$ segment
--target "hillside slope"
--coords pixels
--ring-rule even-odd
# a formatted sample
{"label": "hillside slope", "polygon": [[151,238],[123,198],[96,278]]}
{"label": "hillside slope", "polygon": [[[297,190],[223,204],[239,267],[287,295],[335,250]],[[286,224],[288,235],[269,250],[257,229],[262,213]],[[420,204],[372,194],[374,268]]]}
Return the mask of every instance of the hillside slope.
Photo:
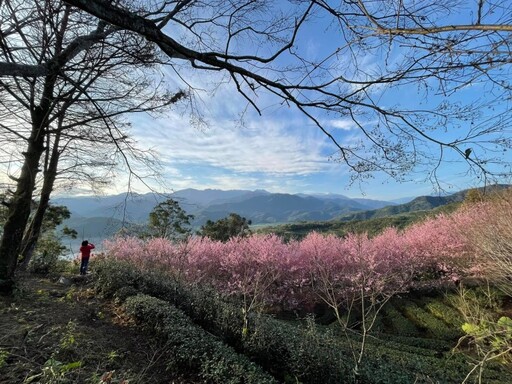
{"label": "hillside slope", "polygon": [[[469,190],[464,190],[445,196],[421,196],[414,199],[407,203],[387,206],[382,208],[360,212],[353,213],[348,215],[340,215],[337,219],[344,221],[365,220],[377,218],[382,218],[397,215],[425,211],[429,211],[439,207],[459,203],[463,201]],[[511,187],[509,185],[499,184],[476,189],[483,194],[491,194],[502,189]]]}
{"label": "hillside slope", "polygon": [[173,383],[180,384],[201,382],[192,375],[184,377],[168,369],[162,357],[171,352],[166,345],[134,325],[112,302],[103,300],[95,296],[92,286],[91,276],[80,278],[67,274],[66,284],[61,284],[54,280],[33,275],[24,275],[20,280],[18,294],[14,297],[0,297],[0,384],[37,383],[100,383],[119,383],[141,384],[150,383]]}

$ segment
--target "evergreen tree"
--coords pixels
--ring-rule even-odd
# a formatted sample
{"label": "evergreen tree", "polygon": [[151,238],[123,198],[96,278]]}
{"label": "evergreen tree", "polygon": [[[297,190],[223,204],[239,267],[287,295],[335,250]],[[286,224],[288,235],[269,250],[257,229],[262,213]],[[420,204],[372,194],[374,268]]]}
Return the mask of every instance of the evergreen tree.
{"label": "evergreen tree", "polygon": [[210,239],[225,242],[234,237],[244,237],[252,233],[249,228],[251,221],[235,213],[230,213],[228,217],[218,220],[214,222],[209,220],[203,225],[198,233],[198,235],[205,237],[209,237]]}
{"label": "evergreen tree", "polygon": [[191,233],[190,222],[195,217],[192,215],[188,215],[180,206],[178,202],[172,199],[168,199],[156,205],[149,215],[149,222],[150,236],[164,238],[174,241],[180,241],[186,239]]}

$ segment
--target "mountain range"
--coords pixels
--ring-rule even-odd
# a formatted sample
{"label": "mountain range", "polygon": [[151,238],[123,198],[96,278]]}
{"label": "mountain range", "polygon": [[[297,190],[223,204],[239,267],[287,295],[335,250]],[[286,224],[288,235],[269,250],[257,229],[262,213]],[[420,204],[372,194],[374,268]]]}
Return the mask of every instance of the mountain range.
{"label": "mountain range", "polygon": [[99,197],[89,196],[65,197],[53,199],[52,204],[66,205],[71,212],[73,221],[97,218],[109,219],[114,222],[118,220],[138,224],[146,223],[150,212],[157,204],[168,198],[176,200],[187,213],[194,215],[193,226],[198,227],[205,223],[208,219],[215,220],[225,217],[233,212],[245,217],[255,224],[301,221],[306,220],[329,220],[344,214],[384,207],[395,203],[368,199],[352,199],[342,195],[329,194],[323,195],[315,195],[272,193],[262,190],[249,191],[245,190],[230,190],[226,191],[210,189],[205,190],[189,189],[184,189],[168,195],[149,194],[123,194]]}
{"label": "mountain range", "polygon": [[262,225],[312,221],[321,221],[338,220],[342,221],[363,220],[431,209],[454,202],[462,201],[467,191],[462,191],[446,196],[420,196],[402,204],[388,201],[383,201],[360,198],[351,198],[337,194],[317,194],[313,195],[274,193],[263,190],[225,190],[209,189],[204,190],[184,189],[167,195],[149,194],[124,194],[98,197],[86,196],[54,198],[52,204],[67,206],[73,215],[64,224],[78,231],[80,239],[86,238],[98,241],[111,236],[124,227],[132,225],[143,225],[147,222],[150,211],[160,202],[168,198],[176,200],[187,213],[194,215],[193,227],[198,228],[208,220],[217,220],[227,216],[233,212],[245,217],[253,223]]}
{"label": "mountain range", "polygon": [[[443,206],[454,203],[461,203],[465,198],[468,190],[463,190],[455,193],[443,196],[420,196],[402,204],[395,204],[372,210],[362,211],[340,216],[336,218],[343,221],[365,220],[380,218],[421,211],[428,211]],[[490,194],[503,189],[512,187],[511,185],[505,184],[498,184],[494,185],[491,185],[484,188],[477,188],[481,193]]]}
{"label": "mountain range", "polygon": [[[367,199],[352,199],[342,195],[334,194],[316,195],[272,193],[264,190],[226,190],[209,189],[203,190],[185,189],[166,195],[152,194],[124,194],[105,196],[85,196],[52,198],[52,204],[67,206],[71,213],[71,218],[65,221],[64,225],[77,230],[79,239],[86,239],[98,243],[116,233],[122,228],[147,224],[149,214],[156,205],[168,198],[176,200],[187,213],[194,215],[193,227],[197,229],[208,220],[217,220],[227,216],[231,213],[236,213],[248,219],[254,224],[272,224],[302,221],[324,221],[357,212],[376,209],[395,204],[391,202]],[[70,245],[77,247],[78,239]]]}

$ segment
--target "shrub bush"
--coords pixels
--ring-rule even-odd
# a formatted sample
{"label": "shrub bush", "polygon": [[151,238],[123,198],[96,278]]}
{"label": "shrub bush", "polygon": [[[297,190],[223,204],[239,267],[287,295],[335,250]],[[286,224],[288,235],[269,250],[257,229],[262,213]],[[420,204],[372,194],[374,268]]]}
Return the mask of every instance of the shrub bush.
{"label": "shrub bush", "polygon": [[154,330],[160,335],[165,337],[173,352],[168,363],[171,368],[177,369],[182,372],[197,372],[200,377],[210,383],[237,384],[241,383],[254,384],[276,383],[275,379],[255,364],[248,360],[245,356],[237,354],[234,350],[201,328],[193,324],[188,316],[174,306],[165,301],[146,295],[136,295],[128,298],[125,303],[126,311],[148,328]]}
{"label": "shrub bush", "polygon": [[[250,319],[250,331],[245,338],[242,334],[242,314],[240,308],[213,290],[192,285],[181,285],[172,280],[166,279],[164,274],[143,272],[124,261],[105,260],[98,264],[96,282],[98,291],[109,297],[121,296],[135,289],[139,292],[160,298],[174,304],[190,317],[192,321],[202,327],[211,334],[216,335],[224,342],[248,356],[269,371],[274,373],[284,380],[284,376],[296,377],[306,383],[332,383],[347,382],[347,376],[350,369],[340,356],[341,352],[332,349],[327,341],[311,343],[311,336],[301,331],[296,327],[264,315],[253,315]],[[159,317],[153,316],[154,321],[160,321]],[[128,301],[134,300],[129,296]]]}
{"label": "shrub bush", "polygon": [[383,320],[385,324],[388,323],[392,333],[405,336],[418,336],[420,333],[416,326],[407,318],[402,315],[392,304],[393,303],[388,303],[384,308],[384,318]]}
{"label": "shrub bush", "polygon": [[31,260],[29,264],[29,268],[28,268],[31,273],[46,275],[55,270],[57,263],[58,259],[58,255],[50,253],[44,251],[44,252],[34,255]]}
{"label": "shrub bush", "polygon": [[413,302],[408,300],[402,299],[400,303],[401,309],[406,317],[418,326],[422,328],[434,338],[445,339],[457,339],[460,335],[460,331],[448,327],[445,323],[434,316],[430,313],[421,308]]}
{"label": "shrub bush", "polygon": [[185,312],[195,323],[204,327],[210,332],[223,337],[228,340],[239,340],[242,328],[242,318],[240,308],[232,304],[216,291],[203,287],[182,283],[168,277],[163,271],[142,271],[128,261],[120,260],[105,259],[98,263],[95,282],[97,291],[105,297],[123,299],[136,292],[142,293],[168,301]]}
{"label": "shrub bush", "polygon": [[425,308],[436,317],[455,329],[460,329],[464,321],[461,313],[457,310],[452,307],[445,304],[438,299],[431,298],[426,300]]}
{"label": "shrub bush", "polygon": [[[258,318],[255,324],[255,331],[244,342],[244,349],[246,353],[254,355],[257,362],[269,370],[273,370],[279,379],[294,378],[294,382],[317,384],[344,383],[351,382],[352,357],[349,346],[333,336],[331,332],[323,333],[309,327],[300,326],[268,317],[263,316]],[[337,342],[334,348],[332,340]]]}
{"label": "shrub bush", "polygon": [[135,268],[132,264],[127,261],[115,261],[107,259],[97,261],[95,281],[95,287],[96,291],[105,297],[110,298],[114,297],[117,292],[123,288],[130,287],[137,291],[138,291],[139,282],[142,277],[140,271]]}
{"label": "shrub bush", "polygon": [[[447,383],[459,384],[463,381],[470,369],[467,358],[461,354],[453,353],[449,351],[407,347],[399,343],[387,342],[376,342],[372,339],[370,343],[362,374],[364,383],[400,384],[421,383],[427,384],[438,383]],[[496,365],[484,371],[482,382],[489,384],[502,384],[511,381],[512,377],[505,367]]]}
{"label": "shrub bush", "polygon": [[[453,341],[448,341],[444,340],[400,335],[402,334],[381,334],[378,339],[386,347],[421,355],[432,356],[438,356],[442,352],[447,352],[452,350],[454,345]],[[372,340],[375,344],[382,345],[376,340]]]}
{"label": "shrub bush", "polygon": [[[105,260],[97,270],[97,286],[100,291],[113,297],[123,294],[136,291],[157,296],[162,300],[151,299],[151,311],[155,311],[153,327],[169,333],[184,334],[193,326],[195,336],[201,327],[218,343],[222,341],[230,346],[230,353],[242,354],[262,367],[280,381],[294,383],[322,384],[355,382],[351,371],[353,360],[347,339],[335,335],[326,327],[313,328],[290,322],[281,321],[267,315],[255,315],[250,318],[250,330],[244,338],[242,334],[242,314],[239,306],[212,290],[178,283],[160,272],[146,273],[123,262]],[[402,344],[400,339],[387,338],[383,341],[369,337],[359,382],[369,383],[430,383],[434,382],[460,383],[468,371],[468,362],[458,354],[443,356],[447,345],[438,340],[412,342],[410,346]],[[177,335],[176,341],[183,356],[172,357],[183,366],[188,365],[187,354],[196,352],[187,350],[199,340],[191,334],[190,341]],[[512,382],[512,377],[501,368],[493,368],[485,371],[486,383]],[[385,323],[391,318],[400,319],[405,322],[397,328],[397,334],[405,335],[404,329],[411,326],[417,336],[418,330],[392,306],[387,305]],[[181,310],[168,328],[158,324],[166,322],[167,315],[159,310],[170,303]],[[220,377],[227,374],[222,367],[216,372],[217,363],[206,363],[201,369],[203,377]],[[236,366],[237,372],[245,369],[243,364]],[[216,352],[216,356],[222,360],[223,352]],[[184,313],[190,318],[182,323]],[[140,312],[147,311],[141,305]],[[179,310],[173,307],[173,313]]]}

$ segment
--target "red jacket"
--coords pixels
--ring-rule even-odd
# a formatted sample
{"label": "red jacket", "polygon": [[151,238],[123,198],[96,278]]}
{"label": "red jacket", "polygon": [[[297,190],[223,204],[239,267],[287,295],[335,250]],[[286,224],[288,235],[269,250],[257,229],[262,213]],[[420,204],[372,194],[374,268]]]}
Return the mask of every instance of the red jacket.
{"label": "red jacket", "polygon": [[81,246],[80,249],[81,255],[82,260],[88,260],[90,256],[91,250],[95,248],[94,244],[90,243],[86,246]]}

